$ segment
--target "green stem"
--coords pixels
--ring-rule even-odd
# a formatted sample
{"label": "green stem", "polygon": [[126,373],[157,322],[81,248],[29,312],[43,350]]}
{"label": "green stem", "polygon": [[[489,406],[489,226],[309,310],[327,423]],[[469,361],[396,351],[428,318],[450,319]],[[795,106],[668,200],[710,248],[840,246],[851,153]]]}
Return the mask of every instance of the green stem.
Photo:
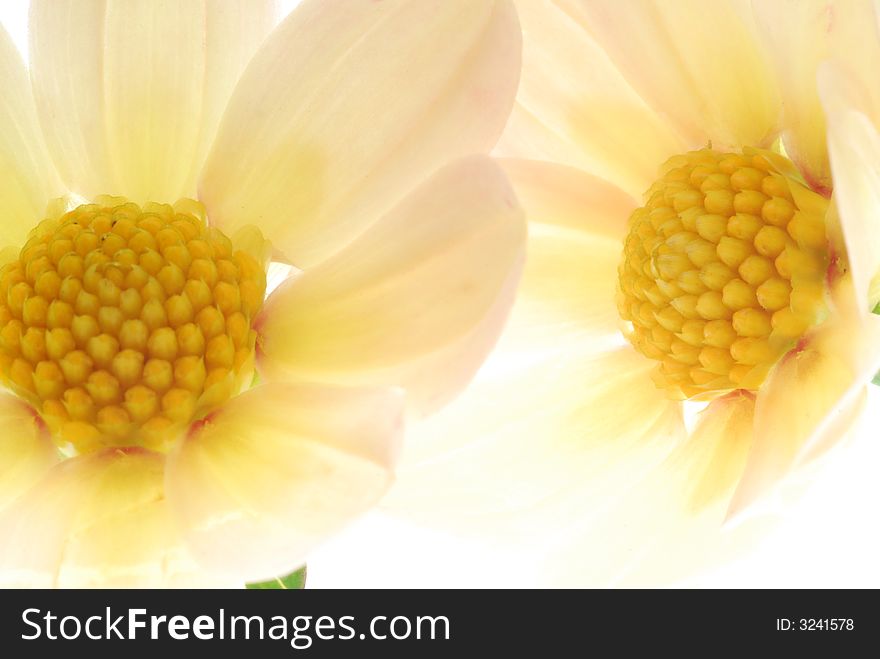
{"label": "green stem", "polygon": [[306,583],[307,569],[305,566],[283,577],[277,577],[268,581],[251,583],[246,585],[246,589],[304,589]]}

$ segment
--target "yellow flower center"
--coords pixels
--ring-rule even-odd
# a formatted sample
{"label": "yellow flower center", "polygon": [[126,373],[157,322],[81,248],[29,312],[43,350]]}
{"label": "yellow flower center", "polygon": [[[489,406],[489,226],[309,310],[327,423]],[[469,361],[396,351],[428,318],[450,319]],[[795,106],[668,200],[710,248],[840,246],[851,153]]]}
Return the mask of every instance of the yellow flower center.
{"label": "yellow flower center", "polygon": [[84,453],[108,446],[139,446],[166,451],[181,428],[223,402],[252,378],[255,334],[251,326],[265,293],[265,275],[260,265],[244,251],[235,251],[228,237],[206,225],[199,203],[183,199],[174,206],[150,203],[142,207],[121,199],[105,197],[40,223],[31,233],[18,258],[0,268],[0,381],[38,408],[58,443]]}
{"label": "yellow flower center", "polygon": [[829,260],[824,218],[828,203],[798,180],[793,165],[781,156],[747,148],[742,154],[715,152],[707,149],[674,157],[663,166],[663,175],[646,193],[646,204],[632,213],[619,272],[618,307],[629,342],[644,355],[659,362],[653,380],[675,398],[709,397],[735,389],[757,390],[771,368],[825,312],[825,280]]}

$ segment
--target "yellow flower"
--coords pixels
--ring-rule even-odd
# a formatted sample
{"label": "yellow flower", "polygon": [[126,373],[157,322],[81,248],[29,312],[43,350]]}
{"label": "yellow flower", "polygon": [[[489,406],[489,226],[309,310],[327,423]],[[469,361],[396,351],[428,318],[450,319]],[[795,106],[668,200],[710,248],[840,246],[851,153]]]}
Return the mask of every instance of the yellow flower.
{"label": "yellow flower", "polygon": [[[818,64],[828,56],[832,35],[849,44],[871,7],[822,3],[755,2],[753,12],[734,2],[521,1],[517,4],[524,32],[523,76],[511,122],[499,148],[530,221],[528,261],[519,297],[498,349],[466,395],[413,434],[389,506],[411,512],[421,524],[442,524],[517,553],[520,560],[517,584],[648,584],[691,570],[736,533],[719,533],[723,523],[759,500],[773,502],[785,474],[822,454],[851,428],[864,401],[866,386],[880,364],[880,323],[870,312],[878,297],[867,286],[879,267],[876,151],[873,168],[828,161],[824,118],[815,83]],[[863,152],[866,142],[841,135],[839,148]],[[690,401],[706,407],[690,424]]]}
{"label": "yellow flower", "polygon": [[[514,294],[524,250],[525,222],[502,170],[486,156],[503,130],[519,76],[520,31],[509,1],[305,2],[275,29],[270,2],[45,1],[33,2],[30,17],[30,78],[5,32],[0,33],[0,227],[3,243],[0,294],[0,417],[0,582],[41,586],[232,585],[281,574],[301,564],[310,547],[375,502],[390,483],[405,409],[419,413],[439,407],[469,380],[498,334]],[[295,271],[263,302],[269,256]]]}

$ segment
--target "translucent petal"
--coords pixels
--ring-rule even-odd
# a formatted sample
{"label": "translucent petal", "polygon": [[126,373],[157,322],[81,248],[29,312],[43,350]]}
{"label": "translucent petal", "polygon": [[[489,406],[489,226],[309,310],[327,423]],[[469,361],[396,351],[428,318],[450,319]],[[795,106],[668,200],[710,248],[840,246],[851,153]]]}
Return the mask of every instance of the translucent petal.
{"label": "translucent petal", "polygon": [[435,0],[393,0],[339,4],[308,0],[294,10],[260,50],[234,93],[201,179],[200,194],[214,223],[231,235],[241,224],[256,224],[293,265],[304,269],[342,248],[411,189],[449,159],[490,150],[501,133],[512,104],[520,69],[520,31],[509,1]]}
{"label": "translucent petal", "polygon": [[32,3],[30,44],[33,87],[49,148],[63,179],[73,191],[90,198],[100,194],[122,195],[139,202],[147,200],[172,203],[182,196],[195,197],[195,180],[231,90],[250,57],[274,23],[274,2],[263,0],[174,1],[170,2],[99,0],[42,0]]}
{"label": "translucent petal", "polygon": [[4,89],[0,103],[0,237],[0,248],[9,246],[20,247],[30,230],[42,218],[50,199],[64,193],[49,159],[37,119],[35,106],[24,65],[19,54],[5,29],[0,25],[0,88]]}
{"label": "translucent petal", "polygon": [[285,574],[303,563],[309,549],[375,503],[389,486],[401,436],[402,398],[392,391],[267,383],[232,400],[203,422],[197,422],[181,445],[169,457],[166,486],[170,506],[199,560],[215,572],[236,576],[243,581],[254,581]]}
{"label": "translucent petal", "polygon": [[640,196],[656,178],[660,164],[673,154],[687,149],[664,119],[653,112],[638,95],[581,23],[565,10],[565,4],[542,0],[527,0],[517,5],[524,31],[523,73],[514,114],[499,147],[501,153],[513,156],[548,159],[579,167],[612,181],[635,196]]}
{"label": "translucent petal", "polygon": [[513,193],[500,168],[490,158],[475,156],[445,167],[343,251],[321,265],[284,284],[271,295],[257,320],[260,370],[272,376],[333,383],[401,386],[407,389],[409,404],[422,411],[433,409],[453,395],[473,375],[497,337],[512,301],[524,254],[525,223]]}

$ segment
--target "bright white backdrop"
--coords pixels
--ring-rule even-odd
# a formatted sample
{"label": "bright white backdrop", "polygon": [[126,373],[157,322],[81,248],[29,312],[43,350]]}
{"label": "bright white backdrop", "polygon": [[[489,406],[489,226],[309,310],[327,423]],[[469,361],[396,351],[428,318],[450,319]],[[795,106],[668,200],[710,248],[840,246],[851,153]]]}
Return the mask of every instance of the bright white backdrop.
{"label": "bright white backdrop", "polygon": [[[682,585],[700,587],[880,587],[880,444],[877,440],[880,427],[880,389],[873,386],[863,429],[848,446],[831,458],[804,497],[787,514],[784,521],[751,552],[734,562]],[[518,581],[518,567],[461,540],[408,524],[379,513],[371,513],[314,553],[309,565],[309,587],[374,587],[515,586]],[[16,0],[0,1],[0,20],[24,53],[27,45],[27,2]],[[281,4],[288,10],[299,0],[286,0]]]}

